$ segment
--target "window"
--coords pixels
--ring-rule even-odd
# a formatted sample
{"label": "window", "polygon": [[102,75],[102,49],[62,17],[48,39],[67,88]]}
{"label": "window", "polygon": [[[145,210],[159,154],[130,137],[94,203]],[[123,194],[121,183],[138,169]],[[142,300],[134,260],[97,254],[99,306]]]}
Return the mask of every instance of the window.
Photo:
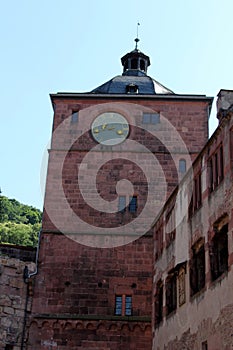
{"label": "window", "polygon": [[228,270],[228,224],[226,224],[220,229],[215,228],[215,234],[211,242],[210,247],[210,258],[211,272],[212,280],[215,280],[220,276],[226,271]]}
{"label": "window", "polygon": [[161,221],[158,225],[158,226],[159,227],[155,226],[155,236],[156,246],[156,250],[155,259],[157,259],[162,255],[163,249],[163,231],[164,227],[162,222]]}
{"label": "window", "polygon": [[132,308],[132,297],[130,296],[126,296],[125,299],[125,315],[127,316],[131,316]]}
{"label": "window", "polygon": [[126,93],[138,93],[138,86],[134,84],[130,84],[126,86]]}
{"label": "window", "polygon": [[124,212],[126,209],[126,196],[119,196],[118,207],[118,211],[120,212]]}
{"label": "window", "polygon": [[179,172],[183,174],[186,172],[186,160],[184,159],[180,159],[179,162]]}
{"label": "window", "polygon": [[208,171],[209,189],[211,193],[216,188],[217,188],[219,184],[220,184],[224,177],[224,172],[223,153],[223,149],[222,144],[213,155],[209,158],[208,163]]}
{"label": "window", "polygon": [[131,316],[132,314],[132,296],[126,295],[116,295],[115,300],[115,315],[120,316]]}
{"label": "window", "polygon": [[131,62],[131,69],[138,69],[138,60],[136,59],[132,59]]}
{"label": "window", "polygon": [[13,345],[7,344],[6,343],[5,350],[13,350]]}
{"label": "window", "polygon": [[190,263],[190,283],[191,297],[205,287],[205,253],[204,244],[203,240],[200,240],[192,249],[192,257]]}
{"label": "window", "polygon": [[158,113],[143,113],[142,123],[145,124],[155,124],[153,125],[160,123],[160,114]]}
{"label": "window", "polygon": [[122,315],[122,296],[116,296],[115,301],[115,315]]}
{"label": "window", "polygon": [[78,121],[78,111],[73,111],[72,114],[71,119],[71,123],[77,123]]}
{"label": "window", "polygon": [[163,317],[163,284],[161,280],[157,283],[156,287],[155,304],[155,325],[157,326],[162,321]]}
{"label": "window", "polygon": [[140,69],[144,71],[145,71],[145,61],[144,60],[140,60]]}
{"label": "window", "polygon": [[168,316],[172,311],[176,310],[177,306],[177,289],[176,274],[173,272],[168,275],[166,282],[166,312]]}
{"label": "window", "polygon": [[137,211],[137,196],[132,196],[131,198],[130,196],[129,208],[129,212],[134,213]]}
{"label": "window", "polygon": [[133,196],[129,198],[129,204],[127,208],[126,205],[126,196],[119,196],[118,207],[118,211],[122,213],[126,211],[126,207],[130,213],[136,213],[137,211],[137,196]]}
{"label": "window", "polygon": [[173,240],[175,239],[176,231],[176,226],[175,209],[175,204],[173,204],[173,205],[168,211],[166,215],[166,246],[168,247]]}
{"label": "window", "polygon": [[185,268],[186,267],[182,266],[179,271],[178,276],[178,292],[179,306],[183,305],[185,303],[186,299],[186,295],[185,280]]}
{"label": "window", "polygon": [[202,342],[202,350],[208,350],[208,345],[207,341],[203,341],[205,342]]}
{"label": "window", "polygon": [[193,191],[189,206],[189,216],[191,217],[194,213],[202,204],[202,194],[201,177],[201,172],[195,176],[193,182]]}

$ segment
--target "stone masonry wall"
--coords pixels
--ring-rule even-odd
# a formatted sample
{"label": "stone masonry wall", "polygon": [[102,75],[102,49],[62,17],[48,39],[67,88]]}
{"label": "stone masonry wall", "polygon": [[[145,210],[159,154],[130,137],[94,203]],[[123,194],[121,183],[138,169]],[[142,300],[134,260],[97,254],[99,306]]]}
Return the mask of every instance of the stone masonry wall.
{"label": "stone masonry wall", "polygon": [[[0,350],[10,349],[14,350],[18,350],[21,348],[21,344],[23,332],[24,321],[27,296],[29,285],[24,282],[24,270],[26,265],[32,272],[35,268],[35,263],[31,261],[35,259],[35,249],[31,248],[13,246],[1,244],[0,247]],[[28,297],[27,310],[30,310],[31,304],[31,297]]]}

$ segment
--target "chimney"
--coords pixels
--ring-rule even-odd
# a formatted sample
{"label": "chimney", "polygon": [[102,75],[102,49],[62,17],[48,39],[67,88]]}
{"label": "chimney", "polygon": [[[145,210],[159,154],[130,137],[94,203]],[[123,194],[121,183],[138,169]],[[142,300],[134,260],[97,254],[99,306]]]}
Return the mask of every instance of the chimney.
{"label": "chimney", "polygon": [[230,112],[233,112],[233,90],[227,90],[221,89],[218,94],[217,105],[217,117],[219,120],[219,124],[225,116]]}

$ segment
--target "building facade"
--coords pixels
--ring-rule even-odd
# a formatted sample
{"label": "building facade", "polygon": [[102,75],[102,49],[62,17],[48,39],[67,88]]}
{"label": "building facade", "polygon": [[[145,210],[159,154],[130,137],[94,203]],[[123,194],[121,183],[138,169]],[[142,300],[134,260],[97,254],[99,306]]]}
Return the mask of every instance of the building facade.
{"label": "building facade", "polygon": [[233,91],[221,90],[218,97],[218,110],[219,126],[209,140],[194,162],[192,167],[183,179],[180,185],[169,199],[166,204],[154,227],[155,256],[154,263],[154,283],[153,292],[154,298],[153,321],[153,350],[161,349],[228,350],[233,348],[232,330],[233,326],[233,188],[233,109]]}
{"label": "building facade", "polygon": [[[123,74],[112,79],[88,93],[59,93],[51,95],[54,112],[53,129],[48,168],[44,210],[38,262],[38,273],[35,278],[32,312],[28,315],[27,332],[24,345],[27,350],[64,349],[74,350],[87,349],[162,349],[168,345],[167,338],[163,341],[164,333],[155,324],[158,310],[154,308],[157,298],[163,304],[165,291],[163,282],[167,269],[159,271],[158,265],[160,257],[164,255],[164,238],[154,231],[158,224],[156,218],[164,206],[170,206],[167,201],[186,172],[206,144],[208,137],[208,118],[213,98],[202,95],[182,95],[174,93],[147,75],[147,69],[150,64],[150,58],[139,51],[136,45],[136,49],[122,57]],[[173,269],[178,265],[187,270],[184,258],[178,263],[169,263]],[[160,307],[160,323],[165,321],[164,311]],[[178,235],[171,233],[169,240],[171,245]],[[162,281],[158,290],[158,279]]]}

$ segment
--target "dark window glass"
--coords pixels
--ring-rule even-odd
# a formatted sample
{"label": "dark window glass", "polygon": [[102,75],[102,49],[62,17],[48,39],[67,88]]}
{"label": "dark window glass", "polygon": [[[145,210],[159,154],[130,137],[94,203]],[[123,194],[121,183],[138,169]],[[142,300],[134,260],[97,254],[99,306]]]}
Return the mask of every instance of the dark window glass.
{"label": "dark window glass", "polygon": [[13,350],[13,345],[7,344],[6,343],[5,350]]}
{"label": "dark window glass", "polygon": [[140,60],[140,69],[144,71],[145,71],[145,61],[144,60]]}
{"label": "dark window glass", "polygon": [[225,224],[218,232],[217,229],[210,245],[210,254],[211,272],[212,280],[216,279],[220,276],[226,271],[228,270],[228,224]]}
{"label": "dark window glass", "polygon": [[162,321],[163,315],[163,285],[161,279],[157,284],[156,288],[155,303],[155,325],[160,325],[158,324]]}
{"label": "dark window glass", "polygon": [[190,262],[190,279],[191,295],[195,294],[199,291],[204,288],[205,284],[205,255],[204,244],[197,248],[196,247],[192,249],[193,253],[191,254],[193,254],[192,258]]}
{"label": "dark window glass", "polygon": [[129,211],[133,213],[135,213],[137,210],[137,197],[135,196],[131,197],[130,198],[129,207]]}
{"label": "dark window glass", "polygon": [[132,59],[131,62],[131,69],[138,69],[138,65],[137,67],[138,63],[138,60],[136,59]]}
{"label": "dark window glass", "polygon": [[207,341],[203,341],[205,342],[202,342],[202,350],[208,350],[208,346]]}
{"label": "dark window glass", "polygon": [[131,316],[132,312],[132,297],[130,296],[126,296],[125,299],[125,315],[127,316]]}
{"label": "dark window glass", "polygon": [[122,315],[122,296],[116,296],[115,301],[115,315]]}
{"label": "dark window glass", "polygon": [[177,306],[177,291],[176,276],[174,272],[173,274],[169,275],[166,281],[166,307],[167,315],[171,313],[172,311],[176,310]]}

